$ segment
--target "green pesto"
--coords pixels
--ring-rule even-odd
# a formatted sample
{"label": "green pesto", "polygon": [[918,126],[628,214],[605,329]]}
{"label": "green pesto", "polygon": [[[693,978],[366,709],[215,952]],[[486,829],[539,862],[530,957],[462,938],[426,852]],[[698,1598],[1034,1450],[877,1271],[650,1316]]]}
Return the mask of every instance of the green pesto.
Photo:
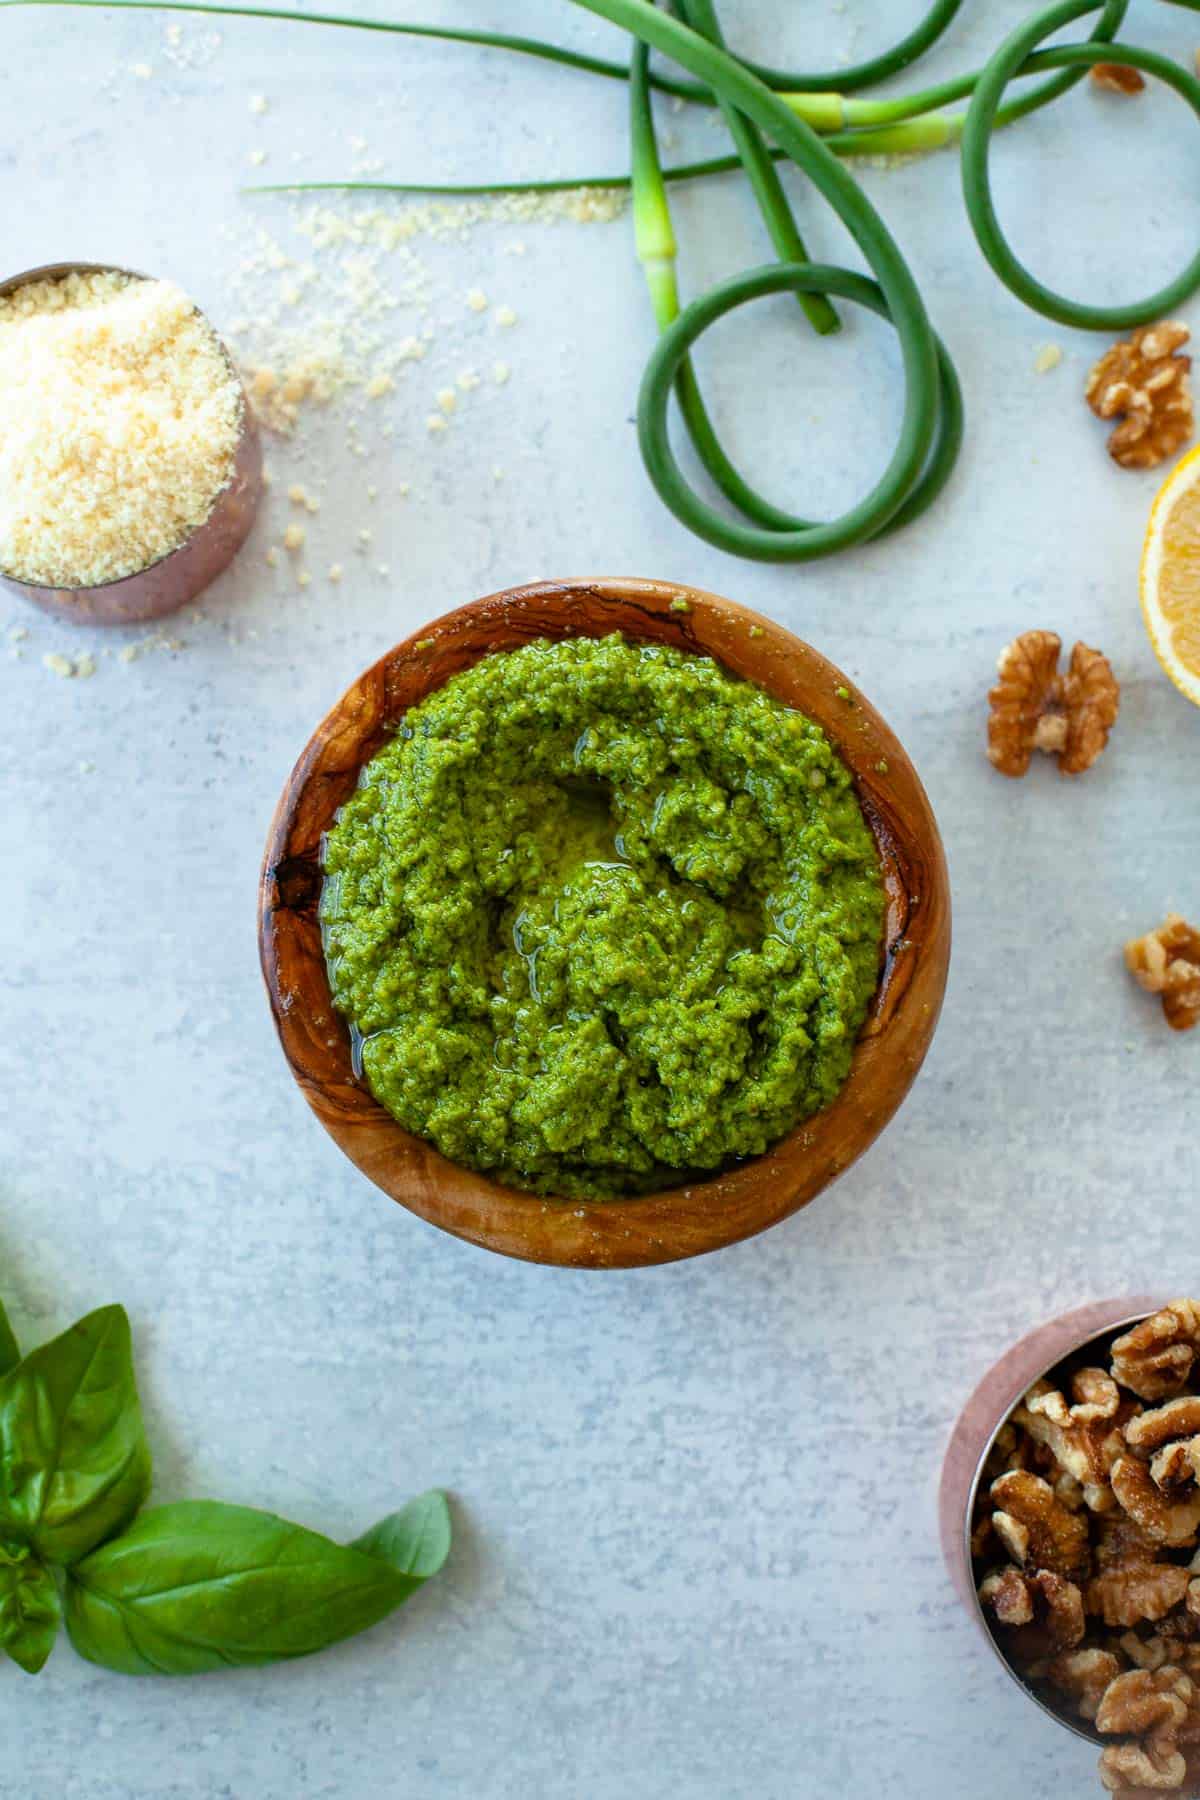
{"label": "green pesto", "polygon": [[614,637],[534,643],[480,660],[408,713],[398,734],[373,758],[326,840],[322,917],[334,1001],[353,1026],[370,1090],[403,1125],[458,1162],[532,1190],[572,1197],[640,1192],[753,1157],[836,1096],[878,978],[884,899],[877,853],[845,767],[818,726],[705,658]]}

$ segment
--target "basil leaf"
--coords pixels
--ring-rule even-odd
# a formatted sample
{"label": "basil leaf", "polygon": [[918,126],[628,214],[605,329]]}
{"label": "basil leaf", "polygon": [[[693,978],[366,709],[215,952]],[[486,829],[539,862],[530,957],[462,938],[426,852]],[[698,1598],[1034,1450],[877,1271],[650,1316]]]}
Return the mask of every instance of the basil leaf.
{"label": "basil leaf", "polygon": [[23,1544],[0,1543],[0,1645],[11,1659],[31,1675],[39,1672],[51,1653],[61,1620],[61,1607],[57,1588],[51,1573]]}
{"label": "basil leaf", "polygon": [[33,1352],[0,1380],[0,1537],[28,1542],[44,1560],[68,1565],[123,1528],[142,1505],[149,1487],[150,1464],[133,1370],[129,1321],[122,1307],[111,1306],[93,1312],[55,1340]]}
{"label": "basil leaf", "polygon": [[448,1557],[452,1540],[452,1524],[446,1495],[435,1488],[415,1498],[399,1511],[387,1516],[354,1542],[352,1547],[387,1564],[412,1583],[414,1589],[439,1571]]}
{"label": "basil leaf", "polygon": [[21,1361],[18,1344],[2,1302],[0,1302],[0,1377],[4,1376]]}
{"label": "basil leaf", "polygon": [[105,1544],[67,1572],[66,1621],[72,1643],[83,1657],[124,1674],[186,1675],[232,1666],[254,1666],[311,1654],[376,1624],[406,1599],[416,1583],[381,1560],[269,1514],[215,1501],[170,1504],[143,1514],[123,1536]]}

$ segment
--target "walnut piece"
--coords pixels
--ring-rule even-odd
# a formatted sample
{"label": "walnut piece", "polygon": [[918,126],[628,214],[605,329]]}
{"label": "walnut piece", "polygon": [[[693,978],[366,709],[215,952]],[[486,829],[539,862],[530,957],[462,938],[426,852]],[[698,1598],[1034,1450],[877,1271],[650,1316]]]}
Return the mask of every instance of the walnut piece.
{"label": "walnut piece", "polygon": [[1187,1569],[1174,1564],[1147,1561],[1143,1564],[1108,1571],[1094,1577],[1086,1586],[1085,1601],[1088,1613],[1100,1616],[1108,1626],[1128,1628],[1144,1621],[1159,1622],[1186,1597],[1192,1578]]}
{"label": "walnut piece", "polygon": [[1200,1305],[1188,1298],[1174,1301],[1114,1341],[1111,1347],[1111,1369],[1114,1380],[1145,1400],[1156,1401],[1180,1394],[1189,1379],[1200,1344]]}
{"label": "walnut piece", "polygon": [[1181,1547],[1193,1543],[1200,1524],[1200,1491],[1194,1491],[1188,1498],[1176,1499],[1156,1485],[1147,1466],[1133,1456],[1119,1458],[1113,1469],[1111,1479],[1113,1491],[1120,1505],[1143,1530],[1161,1543],[1173,1547]]}
{"label": "walnut piece", "polygon": [[1109,1685],[1122,1672],[1117,1657],[1110,1652],[1096,1648],[1069,1650],[1053,1660],[1046,1671],[1052,1684],[1075,1700],[1077,1710],[1084,1719],[1094,1720],[1102,1698]]}
{"label": "walnut piece", "polygon": [[1130,1744],[1111,1747],[1102,1752],[1099,1767],[1101,1782],[1110,1792],[1133,1800],[1150,1792],[1179,1792],[1187,1776],[1187,1764],[1184,1755],[1172,1745],[1168,1732],[1152,1735],[1143,1745]]}
{"label": "walnut piece", "polygon": [[1011,1565],[987,1577],[979,1588],[980,1601],[1006,1630],[1006,1645],[1013,1657],[1024,1669],[1079,1645],[1085,1635],[1086,1620],[1083,1596],[1077,1584],[1044,1568],[1029,1576]]}
{"label": "walnut piece", "polygon": [[1099,1703],[1095,1720],[1098,1730],[1107,1735],[1120,1735],[1140,1741],[1106,1748],[1100,1759],[1101,1781],[1111,1791],[1142,1787],[1157,1791],[1179,1790],[1187,1775],[1186,1759],[1177,1746],[1178,1732],[1185,1725],[1195,1690],[1189,1677],[1172,1664],[1154,1671],[1137,1669],[1118,1675],[1109,1685]]}
{"label": "walnut piece", "polygon": [[1034,1594],[1028,1578],[1016,1567],[1011,1565],[988,1576],[979,1588],[979,1599],[995,1616],[1000,1623],[1009,1627],[1018,1627],[1031,1623],[1034,1616]]}
{"label": "walnut piece", "polygon": [[1094,1564],[1098,1573],[1141,1567],[1156,1560],[1162,1547],[1124,1513],[1117,1510],[1112,1516],[1097,1521],[1092,1546]]}
{"label": "walnut piece", "polygon": [[1160,994],[1167,1022],[1175,1030],[1188,1030],[1200,1023],[1200,933],[1177,914],[1171,913],[1160,928],[1126,944],[1125,955],[1127,966],[1137,982],[1149,992]]}
{"label": "walnut piece", "polygon": [[998,683],[989,692],[988,758],[1000,772],[1015,779],[1026,775],[1035,749],[1057,756],[1060,772],[1075,775],[1089,768],[1103,752],[1119,711],[1120,689],[1106,657],[1081,642],[1074,646],[1066,673],[1058,672],[1062,641],[1056,633],[1038,630],[1023,633],[1004,649],[998,663]]}
{"label": "walnut piece", "polygon": [[1149,1670],[1157,1670],[1170,1658],[1172,1647],[1158,1635],[1143,1639],[1135,1631],[1129,1630],[1124,1633],[1119,1640],[1120,1649],[1134,1666]]}
{"label": "walnut piece", "polygon": [[1120,1392],[1110,1373],[1098,1368],[1087,1367],[1077,1371],[1072,1378],[1073,1403],[1070,1409],[1072,1418],[1083,1423],[1115,1419],[1121,1405]]}
{"label": "walnut piece", "polygon": [[1170,1400],[1127,1421],[1123,1434],[1127,1445],[1141,1456],[1149,1456],[1175,1441],[1200,1434],[1200,1398],[1187,1394]]}
{"label": "walnut piece", "polygon": [[1116,1426],[1123,1406],[1117,1386],[1102,1369],[1083,1369],[1072,1380],[1073,1405],[1046,1381],[1037,1382],[1014,1412],[1012,1421],[1023,1429],[1029,1438],[1049,1449],[1058,1467],[1080,1484],[1082,1501],[1093,1512],[1109,1511],[1113,1505],[1107,1472],[1126,1446]]}
{"label": "walnut piece", "polygon": [[1132,95],[1145,90],[1146,82],[1140,71],[1132,66],[1110,62],[1100,62],[1093,65],[1091,71],[1091,81],[1096,87],[1126,96]]}
{"label": "walnut piece", "polygon": [[1189,376],[1191,358],[1176,354],[1189,337],[1188,327],[1179,321],[1167,320],[1137,329],[1128,340],[1119,341],[1096,362],[1088,377],[1084,395],[1094,414],[1103,419],[1121,418],[1108,440],[1109,454],[1121,467],[1152,468],[1179,449],[1193,433],[1193,415]]}
{"label": "walnut piece", "polygon": [[1068,1510],[1056,1497],[1050,1484],[1030,1471],[1020,1470],[1001,1475],[992,1485],[990,1492],[994,1505],[993,1526],[1012,1559],[1025,1569],[1051,1572],[1069,1579],[1086,1578],[1090,1566],[1089,1531],[1086,1517]]}

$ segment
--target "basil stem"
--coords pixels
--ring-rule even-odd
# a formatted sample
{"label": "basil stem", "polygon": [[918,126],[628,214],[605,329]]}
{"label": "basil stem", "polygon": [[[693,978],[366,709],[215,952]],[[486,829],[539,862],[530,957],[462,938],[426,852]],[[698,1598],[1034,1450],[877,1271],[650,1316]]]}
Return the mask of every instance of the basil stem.
{"label": "basil stem", "polygon": [[208,1501],[169,1504],[142,1515],[124,1535],[104,1545],[67,1572],[66,1624],[73,1645],[87,1660],[128,1675],[190,1675],[233,1666],[257,1666],[314,1653],[375,1625],[402,1603],[442,1561],[449,1546],[448,1514],[443,1529],[429,1495],[414,1506],[375,1527],[359,1545],[345,1546],[269,1513]]}
{"label": "basil stem", "polygon": [[0,1537],[28,1544],[47,1562],[69,1565],[121,1530],[134,1516],[148,1494],[151,1466],[134,1375],[129,1321],[122,1307],[110,1306],[90,1314],[59,1337],[31,1353],[0,1381]]}
{"label": "basil stem", "polygon": [[36,1675],[43,1667],[53,1647],[61,1620],[61,1606],[53,1575],[25,1544],[0,1543],[0,1646],[12,1660],[28,1673]]}
{"label": "basil stem", "polygon": [[21,1360],[19,1346],[2,1302],[0,1302],[0,1378],[10,1372]]}

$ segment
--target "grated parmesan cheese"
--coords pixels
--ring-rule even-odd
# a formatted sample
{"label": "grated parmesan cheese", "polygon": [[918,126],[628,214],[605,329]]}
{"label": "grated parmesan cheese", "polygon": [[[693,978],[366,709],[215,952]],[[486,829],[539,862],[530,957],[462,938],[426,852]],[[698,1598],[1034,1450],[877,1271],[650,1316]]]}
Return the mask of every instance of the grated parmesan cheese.
{"label": "grated parmesan cheese", "polygon": [[19,580],[62,587],[93,586],[133,574],[178,548],[205,519],[231,477],[242,423],[241,389],[214,334],[187,296],[172,284],[101,271],[30,283],[0,299],[0,567]]}

